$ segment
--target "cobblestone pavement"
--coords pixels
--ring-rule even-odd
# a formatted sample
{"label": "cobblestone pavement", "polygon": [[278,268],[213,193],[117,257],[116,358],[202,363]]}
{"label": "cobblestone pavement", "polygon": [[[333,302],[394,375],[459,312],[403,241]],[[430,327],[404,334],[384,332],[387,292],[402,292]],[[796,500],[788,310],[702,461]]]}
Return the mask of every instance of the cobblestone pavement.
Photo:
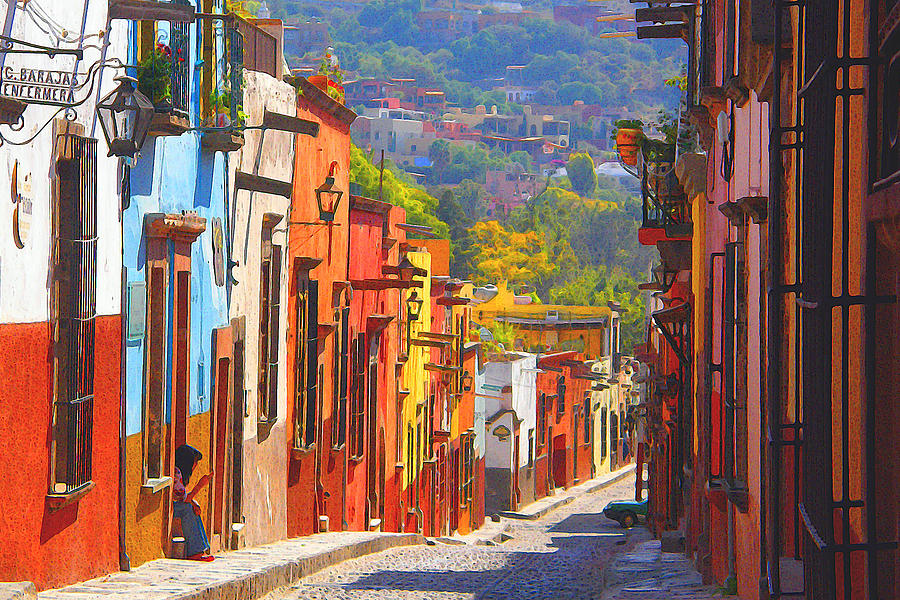
{"label": "cobblestone pavement", "polygon": [[649,538],[642,526],[626,531],[602,515],[602,508],[611,500],[628,498],[634,493],[633,475],[604,489],[579,496],[572,502],[534,521],[509,520],[511,540],[495,546],[453,545],[440,544],[397,548],[342,563],[309,576],[290,588],[271,595],[266,600],[416,599],[435,600],[475,598],[482,600],[546,599],[550,600],[599,598],[603,587],[603,572],[617,551]]}

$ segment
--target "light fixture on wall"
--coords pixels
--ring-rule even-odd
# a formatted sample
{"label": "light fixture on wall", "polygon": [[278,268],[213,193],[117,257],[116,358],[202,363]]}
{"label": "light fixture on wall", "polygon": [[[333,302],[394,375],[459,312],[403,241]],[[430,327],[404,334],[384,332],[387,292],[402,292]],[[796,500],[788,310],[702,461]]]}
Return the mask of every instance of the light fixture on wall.
{"label": "light fixture on wall", "polygon": [[421,310],[424,303],[423,299],[419,298],[417,291],[414,289],[406,301],[408,317],[409,321],[418,321],[421,314]]}
{"label": "light fixture on wall", "polygon": [[[315,190],[320,220],[329,223],[333,222],[344,192],[335,188],[335,180],[334,173],[338,166],[337,162],[333,161],[329,168],[329,172],[324,182]],[[326,196],[330,197],[330,202],[324,200]]]}
{"label": "light fixture on wall", "polygon": [[100,101],[96,107],[101,127],[109,149],[108,156],[127,157],[132,158],[141,148],[147,136],[154,113],[153,105],[146,96],[137,89],[137,82],[135,78],[123,75],[115,78],[119,83],[118,87]]}

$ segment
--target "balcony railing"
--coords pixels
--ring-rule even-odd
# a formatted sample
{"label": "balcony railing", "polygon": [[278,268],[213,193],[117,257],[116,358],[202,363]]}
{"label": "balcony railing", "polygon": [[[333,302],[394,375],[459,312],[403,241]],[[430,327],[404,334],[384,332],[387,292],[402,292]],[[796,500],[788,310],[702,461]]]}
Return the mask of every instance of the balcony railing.
{"label": "balcony railing", "polygon": [[171,72],[171,99],[173,111],[185,117],[189,116],[190,102],[190,80],[189,76],[190,54],[190,25],[186,23],[171,23],[171,32],[172,67]]}
{"label": "balcony railing", "polygon": [[[689,200],[675,173],[675,145],[649,140],[642,147],[643,163],[641,170],[641,187],[643,203],[642,229],[664,229],[664,238],[682,238],[690,236],[692,229]],[[642,243],[654,244],[659,240],[646,241],[642,235]]]}

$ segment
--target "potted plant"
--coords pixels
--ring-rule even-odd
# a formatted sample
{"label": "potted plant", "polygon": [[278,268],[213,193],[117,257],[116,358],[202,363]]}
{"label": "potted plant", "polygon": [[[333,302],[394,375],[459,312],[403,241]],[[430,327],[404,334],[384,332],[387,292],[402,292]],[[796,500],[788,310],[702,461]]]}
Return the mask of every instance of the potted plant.
{"label": "potted plant", "polygon": [[167,45],[159,43],[152,52],[141,60],[137,70],[138,88],[153,104],[157,112],[168,112],[172,110],[171,93],[171,80],[173,63],[171,50]]}
{"label": "potted plant", "polygon": [[337,57],[332,54],[329,47],[319,67],[318,75],[313,75],[308,77],[309,82],[316,86],[336,101],[343,104],[345,100],[345,93],[342,85],[343,79],[343,72],[340,67]]}
{"label": "potted plant", "polygon": [[634,167],[637,163],[637,154],[644,136],[643,129],[644,125],[642,121],[629,119],[621,119],[616,122],[614,132],[616,147],[622,163]]}

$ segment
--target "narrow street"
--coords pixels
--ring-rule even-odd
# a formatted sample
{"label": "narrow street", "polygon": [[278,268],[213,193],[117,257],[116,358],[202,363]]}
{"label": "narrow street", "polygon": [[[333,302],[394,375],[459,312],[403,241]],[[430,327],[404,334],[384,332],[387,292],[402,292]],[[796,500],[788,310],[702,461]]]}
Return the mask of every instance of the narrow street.
{"label": "narrow street", "polygon": [[604,569],[617,554],[635,543],[649,538],[646,529],[640,526],[627,531],[602,515],[602,508],[611,500],[626,499],[633,495],[634,477],[628,477],[604,489],[584,495],[537,520],[509,520],[511,539],[495,546],[437,544],[396,548],[339,564],[305,578],[291,588],[270,595],[267,600],[370,599],[454,599],[458,598],[555,600],[575,598],[598,598],[602,590]]}

